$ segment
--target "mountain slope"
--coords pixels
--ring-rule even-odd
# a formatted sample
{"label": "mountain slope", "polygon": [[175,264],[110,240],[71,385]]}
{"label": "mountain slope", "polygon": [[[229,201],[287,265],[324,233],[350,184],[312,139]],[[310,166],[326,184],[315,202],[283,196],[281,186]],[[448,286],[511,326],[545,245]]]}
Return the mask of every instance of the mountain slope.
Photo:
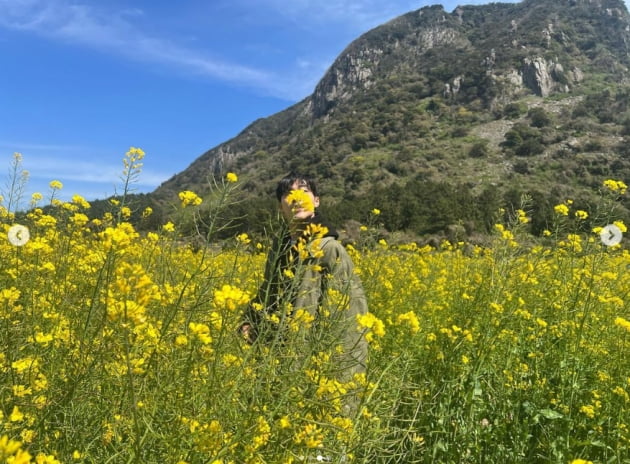
{"label": "mountain slope", "polygon": [[[173,202],[180,190],[193,190],[203,195],[209,190],[208,177],[235,170],[243,181],[246,206],[235,209],[234,214],[249,216],[270,203],[260,199],[271,194],[275,180],[292,168],[301,170],[320,178],[325,196],[324,208],[338,220],[344,218],[363,219],[371,207],[382,207],[384,224],[389,230],[404,229],[416,234],[439,233],[454,223],[468,222],[470,233],[487,228],[495,207],[515,204],[522,193],[533,195],[534,233],[538,233],[550,219],[549,204],[571,197],[588,206],[595,201],[593,194],[607,176],[629,180],[630,91],[630,18],[622,0],[525,0],[520,3],[459,7],[449,14],[440,6],[426,7],[404,15],[374,29],[353,41],[332,64],[310,97],[273,116],[253,122],[236,137],[204,153],[186,169],[166,182],[150,195],[157,205]],[[450,199],[443,206],[449,214],[431,213],[431,194],[437,189]],[[241,228],[255,227],[255,221],[243,220]]]}

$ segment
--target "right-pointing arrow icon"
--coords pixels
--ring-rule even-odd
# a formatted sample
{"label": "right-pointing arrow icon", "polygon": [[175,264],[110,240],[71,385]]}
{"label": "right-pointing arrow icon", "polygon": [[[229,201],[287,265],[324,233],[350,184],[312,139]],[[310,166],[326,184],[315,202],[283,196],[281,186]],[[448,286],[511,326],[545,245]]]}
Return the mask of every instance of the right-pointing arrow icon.
{"label": "right-pointing arrow icon", "polygon": [[613,224],[609,224],[602,229],[600,233],[600,237],[603,244],[607,246],[612,246],[617,245],[621,242],[622,238],[622,233],[619,227]]}

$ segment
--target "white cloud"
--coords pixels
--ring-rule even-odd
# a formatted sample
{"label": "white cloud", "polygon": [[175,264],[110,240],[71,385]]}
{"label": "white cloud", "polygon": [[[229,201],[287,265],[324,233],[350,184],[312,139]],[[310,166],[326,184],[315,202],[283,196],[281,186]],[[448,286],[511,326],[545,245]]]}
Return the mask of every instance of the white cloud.
{"label": "white cloud", "polygon": [[[29,182],[38,186],[47,186],[50,181],[57,180],[62,182],[72,181],[112,186],[108,189],[112,194],[115,186],[120,186],[123,167],[122,157],[118,155],[105,155],[93,156],[85,160],[85,152],[94,155],[95,151],[80,146],[27,143],[13,143],[6,141],[0,141],[0,149],[14,151],[16,146],[23,153],[22,168],[29,172]],[[142,187],[156,187],[169,178],[172,174],[143,168],[135,183]],[[11,162],[10,157],[0,159],[2,165],[9,166]]]}
{"label": "white cloud", "polygon": [[[24,168],[29,171],[31,179],[47,181],[55,180],[66,181],[73,181],[120,186],[123,167],[121,160],[114,160],[110,162],[78,161],[70,159],[59,159],[52,157],[33,156],[24,160]],[[166,174],[143,169],[138,177],[136,184],[140,186],[156,186],[171,176]]]}
{"label": "white cloud", "polygon": [[127,18],[143,14],[138,10],[125,10],[114,12],[86,5],[71,3],[67,0],[0,0],[0,27],[25,32],[94,48],[107,52],[121,55],[136,61],[149,62],[172,66],[180,72],[186,72],[218,79],[241,85],[258,88],[265,92],[281,97],[288,98],[279,78],[271,72],[230,62],[213,59],[203,52],[183,47],[170,39],[146,35],[132,25]]}
{"label": "white cloud", "polygon": [[40,151],[55,152],[57,153],[67,151],[81,150],[84,149],[78,146],[70,145],[47,144],[31,143],[21,143],[10,141],[6,141],[0,140],[0,149],[4,151],[19,150],[18,152],[31,151]]}

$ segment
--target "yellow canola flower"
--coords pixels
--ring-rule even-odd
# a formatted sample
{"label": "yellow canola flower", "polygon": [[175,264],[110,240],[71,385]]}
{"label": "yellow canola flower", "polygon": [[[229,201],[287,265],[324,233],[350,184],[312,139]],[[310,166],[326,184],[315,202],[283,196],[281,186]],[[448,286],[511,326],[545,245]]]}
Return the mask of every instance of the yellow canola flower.
{"label": "yellow canola flower", "polygon": [[5,458],[12,455],[18,451],[21,447],[21,443],[10,439],[4,434],[0,439],[0,457]]}
{"label": "yellow canola flower", "polygon": [[588,218],[588,213],[585,211],[581,210],[577,210],[575,213],[575,217],[579,220],[584,220]]}
{"label": "yellow canola flower", "polygon": [[72,203],[77,204],[75,205],[79,206],[84,209],[88,209],[91,207],[90,203],[85,200],[81,195],[76,194],[72,196]]}
{"label": "yellow canola flower", "polygon": [[579,411],[584,414],[588,417],[590,418],[594,418],[596,414],[595,407],[592,405],[585,405],[580,407]]}
{"label": "yellow canola flower", "polygon": [[146,308],[135,301],[129,300],[124,301],[114,301],[109,304],[107,308],[107,316],[110,321],[116,321],[121,320],[125,322],[130,321],[137,325],[142,324],[146,321]]}
{"label": "yellow canola flower", "polygon": [[131,147],[126,153],[124,159],[123,157],[124,173],[125,175],[133,173],[138,173],[144,164],[140,162],[145,157],[145,153],[141,148]]}
{"label": "yellow canola flower", "polygon": [[236,238],[237,242],[238,242],[245,245],[250,243],[251,241],[247,233],[243,233],[238,235],[237,236]]}
{"label": "yellow canola flower", "polygon": [[43,215],[38,219],[36,220],[35,224],[38,226],[46,228],[54,228],[57,224],[57,220],[55,217],[48,215]]}
{"label": "yellow canola flower", "polygon": [[322,432],[318,425],[314,424],[306,424],[294,435],[293,439],[294,443],[299,444],[304,444],[308,448],[315,448],[319,447],[322,443],[324,437]]}
{"label": "yellow canola flower", "polygon": [[223,364],[227,367],[231,367],[235,366],[237,367],[242,365],[243,359],[233,354],[227,353],[223,355],[221,359]]}
{"label": "yellow canola flower", "polygon": [[315,212],[315,207],[311,198],[308,193],[302,190],[291,190],[291,192],[287,195],[286,200],[288,204],[292,206],[293,209],[303,209],[309,212]]}
{"label": "yellow canola flower", "polygon": [[301,308],[296,310],[292,317],[290,325],[290,331],[296,332],[300,330],[300,328],[304,328],[309,329],[316,318],[304,309]]}
{"label": "yellow canola flower", "polygon": [[291,422],[288,416],[285,415],[278,420],[278,424],[281,429],[286,429],[290,427],[291,426]]}
{"label": "yellow canola flower", "polygon": [[26,357],[15,361],[11,365],[11,367],[16,370],[17,373],[22,373],[28,370],[36,370],[39,366],[39,361],[32,357]]}
{"label": "yellow canola flower", "polygon": [[58,180],[54,180],[50,182],[49,185],[52,190],[59,190],[63,188],[63,184],[59,181]]}
{"label": "yellow canola flower", "polygon": [[253,437],[252,441],[252,445],[250,447],[251,451],[255,450],[265,445],[269,440],[271,436],[271,428],[270,426],[264,417],[260,416],[257,419],[257,425],[256,430],[257,434]]}
{"label": "yellow canola flower", "polygon": [[556,214],[563,216],[568,216],[569,210],[568,206],[565,204],[559,204],[553,207]]}
{"label": "yellow canola flower", "polygon": [[78,227],[82,227],[86,225],[89,221],[89,220],[88,216],[82,213],[75,213],[69,220]]}
{"label": "yellow canola flower", "polygon": [[19,290],[14,287],[11,287],[0,290],[0,303],[6,303],[10,305],[14,304],[16,301],[20,298],[21,294],[20,290]]}
{"label": "yellow canola flower", "polygon": [[626,193],[628,187],[627,186],[623,181],[619,180],[616,180],[608,179],[603,182],[604,187],[605,187],[612,192],[621,194],[622,195]]}
{"label": "yellow canola flower", "polygon": [[397,320],[399,324],[406,324],[409,328],[409,329],[412,334],[416,334],[420,329],[420,324],[418,319],[416,315],[413,311],[409,311],[409,312],[401,314],[398,316]]}
{"label": "yellow canola flower", "polygon": [[130,223],[121,223],[114,227],[107,227],[104,231],[99,234],[105,244],[106,249],[115,245],[120,248],[129,247],[135,239],[139,237],[139,235]]}
{"label": "yellow canola flower", "polygon": [[145,153],[142,149],[135,147],[130,147],[130,149],[126,152],[125,157],[135,161],[144,159]]}
{"label": "yellow canola flower", "polygon": [[624,329],[630,332],[630,321],[627,320],[621,317],[617,317],[616,319],[615,317],[614,323],[615,325]]}
{"label": "yellow canola flower", "polygon": [[0,437],[0,462],[11,464],[30,464],[32,457],[28,452],[21,449],[22,444],[20,442],[10,439],[8,436],[4,435]]}
{"label": "yellow canola flower", "polygon": [[44,333],[40,331],[40,332],[36,333],[34,337],[34,340],[39,344],[46,346],[51,342],[53,341],[53,335],[49,333],[50,334],[44,334]]}
{"label": "yellow canola flower", "polygon": [[565,247],[573,251],[578,253],[582,251],[582,239],[580,235],[576,234],[567,234],[567,240],[560,241],[559,244],[560,246]]}
{"label": "yellow canola flower", "polygon": [[79,206],[78,206],[75,204],[68,202],[62,202],[60,205],[64,210],[72,212],[75,212],[79,210]]}
{"label": "yellow canola flower", "polygon": [[188,339],[185,335],[181,334],[180,334],[176,336],[174,341],[175,345],[179,347],[186,346],[188,343]]}
{"label": "yellow canola flower", "polygon": [[373,341],[375,335],[376,336],[381,337],[385,335],[385,327],[383,322],[372,313],[368,312],[369,313],[361,314],[356,316],[359,331],[364,332],[367,328],[366,338],[368,342]]}
{"label": "yellow canola flower", "polygon": [[24,414],[19,410],[18,406],[14,406],[12,411],[10,415],[9,416],[9,421],[12,422],[21,422],[24,418]]}
{"label": "yellow canola flower", "polygon": [[619,221],[614,221],[613,224],[614,225],[619,228],[619,229],[622,233],[626,233],[627,231],[627,226],[622,222],[624,221],[617,220]]}
{"label": "yellow canola flower", "polygon": [[234,183],[238,181],[238,177],[235,173],[231,172],[228,172],[226,176],[226,181],[230,183]]}
{"label": "yellow canola flower", "polygon": [[240,306],[248,303],[251,298],[249,294],[236,287],[229,285],[223,285],[220,289],[214,291],[213,305],[218,308],[226,308],[231,311],[235,310]]}
{"label": "yellow canola flower", "polygon": [[190,322],[188,327],[191,333],[196,336],[199,341],[204,344],[208,344],[212,342],[212,338],[210,335],[210,328],[205,324],[200,323]]}
{"label": "yellow canola flower", "polygon": [[295,246],[295,248],[301,260],[305,260],[309,258],[320,258],[325,254],[321,248],[321,239],[329,230],[324,226],[313,224],[309,224],[304,232],[303,237],[300,238]]}
{"label": "yellow canola flower", "polygon": [[178,194],[182,207],[191,206],[197,206],[201,204],[203,200],[195,193],[191,191],[183,191]]}
{"label": "yellow canola flower", "polygon": [[43,453],[39,453],[36,457],[36,461],[35,459],[36,464],[60,464],[62,463],[58,460],[52,455],[47,455]]}
{"label": "yellow canola flower", "polygon": [[28,395],[32,395],[32,388],[24,386],[25,385],[13,385],[13,395],[16,397],[20,398],[24,397]]}

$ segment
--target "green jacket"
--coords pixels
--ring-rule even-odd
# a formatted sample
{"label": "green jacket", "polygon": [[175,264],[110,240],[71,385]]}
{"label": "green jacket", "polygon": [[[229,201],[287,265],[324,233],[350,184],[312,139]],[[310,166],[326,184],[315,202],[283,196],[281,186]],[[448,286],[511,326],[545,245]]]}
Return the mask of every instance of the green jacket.
{"label": "green jacket", "polygon": [[[354,265],[344,246],[338,241],[336,232],[331,229],[324,237],[304,240],[302,247],[304,251],[300,257],[299,247],[288,234],[275,242],[267,258],[264,280],[256,297],[245,313],[245,323],[250,324],[254,331],[255,337],[268,343],[274,340],[282,340],[293,332],[288,328],[293,323],[302,324],[301,320],[294,319],[300,309],[311,315],[307,330],[301,330],[299,336],[311,346],[329,348],[341,345],[342,349],[337,364],[339,371],[337,377],[341,380],[349,380],[354,373],[365,371],[368,349],[364,333],[359,331],[356,316],[368,312],[366,296],[359,277],[354,271]],[[320,223],[316,217],[313,222]]]}

